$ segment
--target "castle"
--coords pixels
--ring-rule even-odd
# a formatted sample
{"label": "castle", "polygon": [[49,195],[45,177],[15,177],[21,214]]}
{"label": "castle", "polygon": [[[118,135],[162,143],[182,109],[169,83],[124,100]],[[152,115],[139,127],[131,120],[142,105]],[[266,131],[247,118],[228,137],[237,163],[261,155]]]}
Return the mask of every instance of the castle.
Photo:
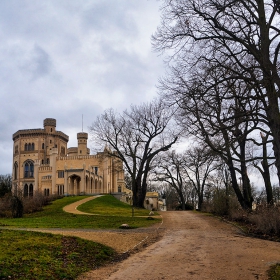
{"label": "castle", "polygon": [[102,152],[95,155],[90,155],[90,151],[87,145],[88,134],[84,132],[77,133],[77,138],[78,146],[67,148],[69,137],[62,132],[56,130],[56,120],[51,118],[46,118],[43,124],[45,128],[19,130],[13,134],[13,158],[12,187],[15,192],[22,190],[25,197],[32,197],[35,192],[40,192],[47,196],[56,194],[64,196],[71,195],[75,195],[114,194],[121,193],[125,190],[123,165],[119,159],[108,155],[106,149]]}

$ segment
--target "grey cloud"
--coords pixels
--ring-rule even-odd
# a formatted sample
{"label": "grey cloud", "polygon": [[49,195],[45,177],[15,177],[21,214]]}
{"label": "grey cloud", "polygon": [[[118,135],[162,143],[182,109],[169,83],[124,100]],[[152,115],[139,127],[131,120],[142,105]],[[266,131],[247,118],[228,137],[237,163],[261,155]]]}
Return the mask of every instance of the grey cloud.
{"label": "grey cloud", "polygon": [[48,117],[57,119],[57,129],[62,131],[69,135],[70,139],[69,145],[76,145],[76,133],[82,130],[82,113],[84,117],[84,132],[92,124],[94,120],[105,108],[112,107],[121,111],[131,104],[149,100],[156,92],[155,84],[159,75],[162,71],[161,59],[150,51],[150,37],[156,28],[155,18],[159,17],[158,10],[158,4],[156,0],[143,1],[112,0],[59,0],[38,1],[34,0],[2,0],[0,4],[0,100],[2,107],[0,122],[0,149],[1,155],[0,174],[11,173],[12,159],[12,134],[20,129],[35,128],[43,127],[43,120]]}
{"label": "grey cloud", "polygon": [[52,65],[49,54],[41,47],[37,45],[35,45],[32,51],[27,59],[20,68],[24,73],[27,72],[31,75],[32,80],[35,80],[43,76],[50,74],[52,67]]}

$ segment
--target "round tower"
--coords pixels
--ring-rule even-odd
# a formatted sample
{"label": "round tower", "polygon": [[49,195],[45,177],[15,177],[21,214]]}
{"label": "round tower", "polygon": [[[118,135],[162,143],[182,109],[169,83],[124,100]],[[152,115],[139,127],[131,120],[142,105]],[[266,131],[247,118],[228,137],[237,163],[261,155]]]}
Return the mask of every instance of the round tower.
{"label": "round tower", "polygon": [[78,155],[88,155],[89,153],[89,148],[88,150],[87,145],[88,133],[82,132],[78,133],[77,132],[78,148]]}
{"label": "round tower", "polygon": [[47,133],[51,133],[55,132],[56,126],[56,119],[50,118],[46,118],[44,121],[44,128]]}

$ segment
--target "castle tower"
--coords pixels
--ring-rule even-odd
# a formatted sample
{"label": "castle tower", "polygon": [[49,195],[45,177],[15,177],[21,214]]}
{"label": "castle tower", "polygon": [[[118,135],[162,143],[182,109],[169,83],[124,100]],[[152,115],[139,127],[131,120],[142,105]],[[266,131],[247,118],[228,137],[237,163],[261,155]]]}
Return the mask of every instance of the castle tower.
{"label": "castle tower", "polygon": [[87,145],[88,133],[82,132],[78,133],[77,132],[78,148],[78,155],[89,155],[89,148],[88,150]]}
{"label": "castle tower", "polygon": [[48,133],[54,133],[56,128],[56,119],[50,118],[46,118],[44,121],[44,128],[47,134]]}

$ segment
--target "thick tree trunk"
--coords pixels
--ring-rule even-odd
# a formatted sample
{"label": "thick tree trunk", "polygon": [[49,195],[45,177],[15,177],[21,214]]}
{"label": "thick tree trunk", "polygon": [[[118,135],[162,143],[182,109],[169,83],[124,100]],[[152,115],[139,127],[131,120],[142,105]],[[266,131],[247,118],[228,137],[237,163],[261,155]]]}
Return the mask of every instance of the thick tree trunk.
{"label": "thick tree trunk", "polygon": [[271,182],[270,177],[269,165],[267,157],[267,150],[266,145],[268,137],[268,135],[264,136],[261,135],[262,139],[263,153],[263,159],[261,163],[263,168],[263,172],[261,172],[262,175],[264,180],[266,192],[267,198],[267,204],[273,204],[273,195],[272,186]]}
{"label": "thick tree trunk", "polygon": [[245,161],[246,156],[245,155],[245,144],[246,144],[245,140],[242,140],[242,138],[239,142],[240,148],[241,166],[241,173],[243,193],[244,203],[246,204],[246,208],[248,209],[252,209],[252,204],[253,200],[251,192],[251,187],[249,178],[247,174],[247,169]]}
{"label": "thick tree trunk", "polygon": [[146,195],[147,186],[146,182],[141,183],[141,178],[137,178],[139,179],[136,179],[134,188],[133,189],[133,206],[141,208],[144,208],[144,203]]}
{"label": "thick tree trunk", "polygon": [[245,202],[242,194],[237,181],[235,170],[233,164],[231,160],[230,159],[227,163],[231,177],[232,182],[232,186],[234,190],[238,200],[240,204],[243,209],[248,209],[248,208]]}

